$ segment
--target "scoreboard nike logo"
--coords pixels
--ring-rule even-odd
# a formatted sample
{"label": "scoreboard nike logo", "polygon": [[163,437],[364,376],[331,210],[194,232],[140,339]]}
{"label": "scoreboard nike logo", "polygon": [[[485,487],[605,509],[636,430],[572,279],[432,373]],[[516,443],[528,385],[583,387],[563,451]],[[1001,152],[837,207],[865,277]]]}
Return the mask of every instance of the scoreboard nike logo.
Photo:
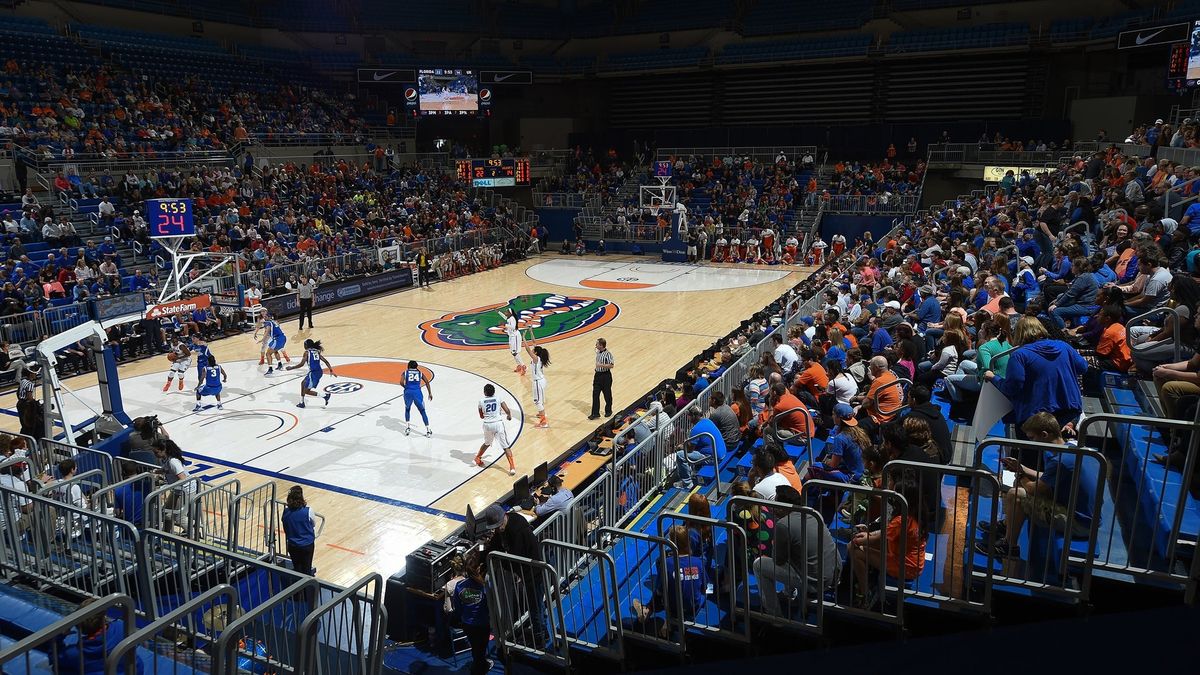
{"label": "scoreboard nike logo", "polygon": [[382,73],[375,72],[373,76],[374,81],[380,81],[384,79],[388,78],[394,75],[395,71],[390,72]]}
{"label": "scoreboard nike logo", "polygon": [[508,73],[504,74],[496,74],[494,77],[494,82],[501,82],[506,80],[512,77],[515,73]]}
{"label": "scoreboard nike logo", "polygon": [[1135,45],[1141,45],[1163,32],[1166,29],[1161,29],[1146,35],[1138,34],[1135,39]]}

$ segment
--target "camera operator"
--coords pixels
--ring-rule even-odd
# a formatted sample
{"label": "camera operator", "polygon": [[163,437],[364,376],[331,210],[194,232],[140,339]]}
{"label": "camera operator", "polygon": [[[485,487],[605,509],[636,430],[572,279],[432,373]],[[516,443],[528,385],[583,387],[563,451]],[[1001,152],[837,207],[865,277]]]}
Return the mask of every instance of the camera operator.
{"label": "camera operator", "polygon": [[152,447],[157,441],[169,439],[169,435],[158,419],[156,415],[135,418],[132,423],[133,433],[130,434],[128,442],[128,454],[129,458],[139,462],[156,465],[160,463],[153,451]]}

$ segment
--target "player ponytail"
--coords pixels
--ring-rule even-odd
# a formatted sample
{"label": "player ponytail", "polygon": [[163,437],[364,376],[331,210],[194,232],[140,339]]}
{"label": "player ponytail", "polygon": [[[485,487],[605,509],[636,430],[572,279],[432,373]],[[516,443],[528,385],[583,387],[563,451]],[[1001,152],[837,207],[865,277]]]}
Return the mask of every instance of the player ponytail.
{"label": "player ponytail", "polygon": [[306,340],[306,347],[317,350],[319,352],[323,352],[323,348],[322,344],[320,340]]}
{"label": "player ponytail", "polygon": [[535,354],[541,362],[543,367],[547,367],[550,366],[550,356],[547,349],[539,345],[540,346],[535,346],[533,350]]}
{"label": "player ponytail", "polygon": [[408,363],[408,368],[411,369],[416,369],[420,366],[418,366],[418,362],[415,360],[410,360]]}

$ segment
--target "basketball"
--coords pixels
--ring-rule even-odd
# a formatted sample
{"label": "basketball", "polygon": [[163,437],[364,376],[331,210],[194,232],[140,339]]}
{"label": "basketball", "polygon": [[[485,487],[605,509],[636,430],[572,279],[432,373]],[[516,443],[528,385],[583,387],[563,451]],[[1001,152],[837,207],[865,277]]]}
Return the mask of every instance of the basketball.
{"label": "basketball", "polygon": [[168,361],[174,363],[177,359],[177,355],[173,352],[168,352],[167,357]]}

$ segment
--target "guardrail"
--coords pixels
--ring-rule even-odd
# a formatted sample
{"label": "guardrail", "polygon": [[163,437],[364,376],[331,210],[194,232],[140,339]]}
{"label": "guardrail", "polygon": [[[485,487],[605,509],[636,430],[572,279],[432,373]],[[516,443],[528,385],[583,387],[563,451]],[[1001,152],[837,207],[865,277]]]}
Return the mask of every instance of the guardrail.
{"label": "guardrail", "polygon": [[1069,148],[1042,151],[1030,150],[1017,151],[996,149],[991,143],[938,143],[928,145],[928,162],[948,164],[977,163],[1008,165],[1021,165],[1034,162],[1045,162],[1057,160],[1065,155],[1084,154],[1104,150],[1114,144],[1106,142],[1076,142]]}
{"label": "guardrail", "polygon": [[831,213],[876,214],[884,215],[907,214],[915,212],[920,202],[920,194],[882,195],[836,195],[830,195],[827,201],[822,199],[823,209]]}
{"label": "guardrail", "polygon": [[[120,621],[121,631],[115,637],[122,640],[128,638],[136,628],[133,601],[128,595],[115,593],[103,597],[53,623],[36,633],[6,647],[0,654],[0,665],[4,672],[39,673],[47,672],[64,673],[82,672],[83,664],[79,662],[72,664],[64,660],[65,644],[62,637],[73,632],[79,640],[82,624],[100,621]],[[117,645],[101,641],[99,657],[108,658]],[[119,620],[109,615],[119,613]],[[123,672],[139,672],[131,669]]]}
{"label": "guardrail", "polygon": [[660,160],[693,156],[709,157],[713,156],[738,158],[747,157],[758,160],[767,160],[772,162],[781,154],[787,157],[788,161],[799,163],[806,154],[816,156],[817,150],[816,145],[801,145],[797,146],[749,146],[673,147],[657,148],[656,157]]}
{"label": "guardrail", "polygon": [[546,192],[534,190],[533,193],[533,204],[535,208],[583,208],[586,204],[586,199],[583,194],[574,192]]}

